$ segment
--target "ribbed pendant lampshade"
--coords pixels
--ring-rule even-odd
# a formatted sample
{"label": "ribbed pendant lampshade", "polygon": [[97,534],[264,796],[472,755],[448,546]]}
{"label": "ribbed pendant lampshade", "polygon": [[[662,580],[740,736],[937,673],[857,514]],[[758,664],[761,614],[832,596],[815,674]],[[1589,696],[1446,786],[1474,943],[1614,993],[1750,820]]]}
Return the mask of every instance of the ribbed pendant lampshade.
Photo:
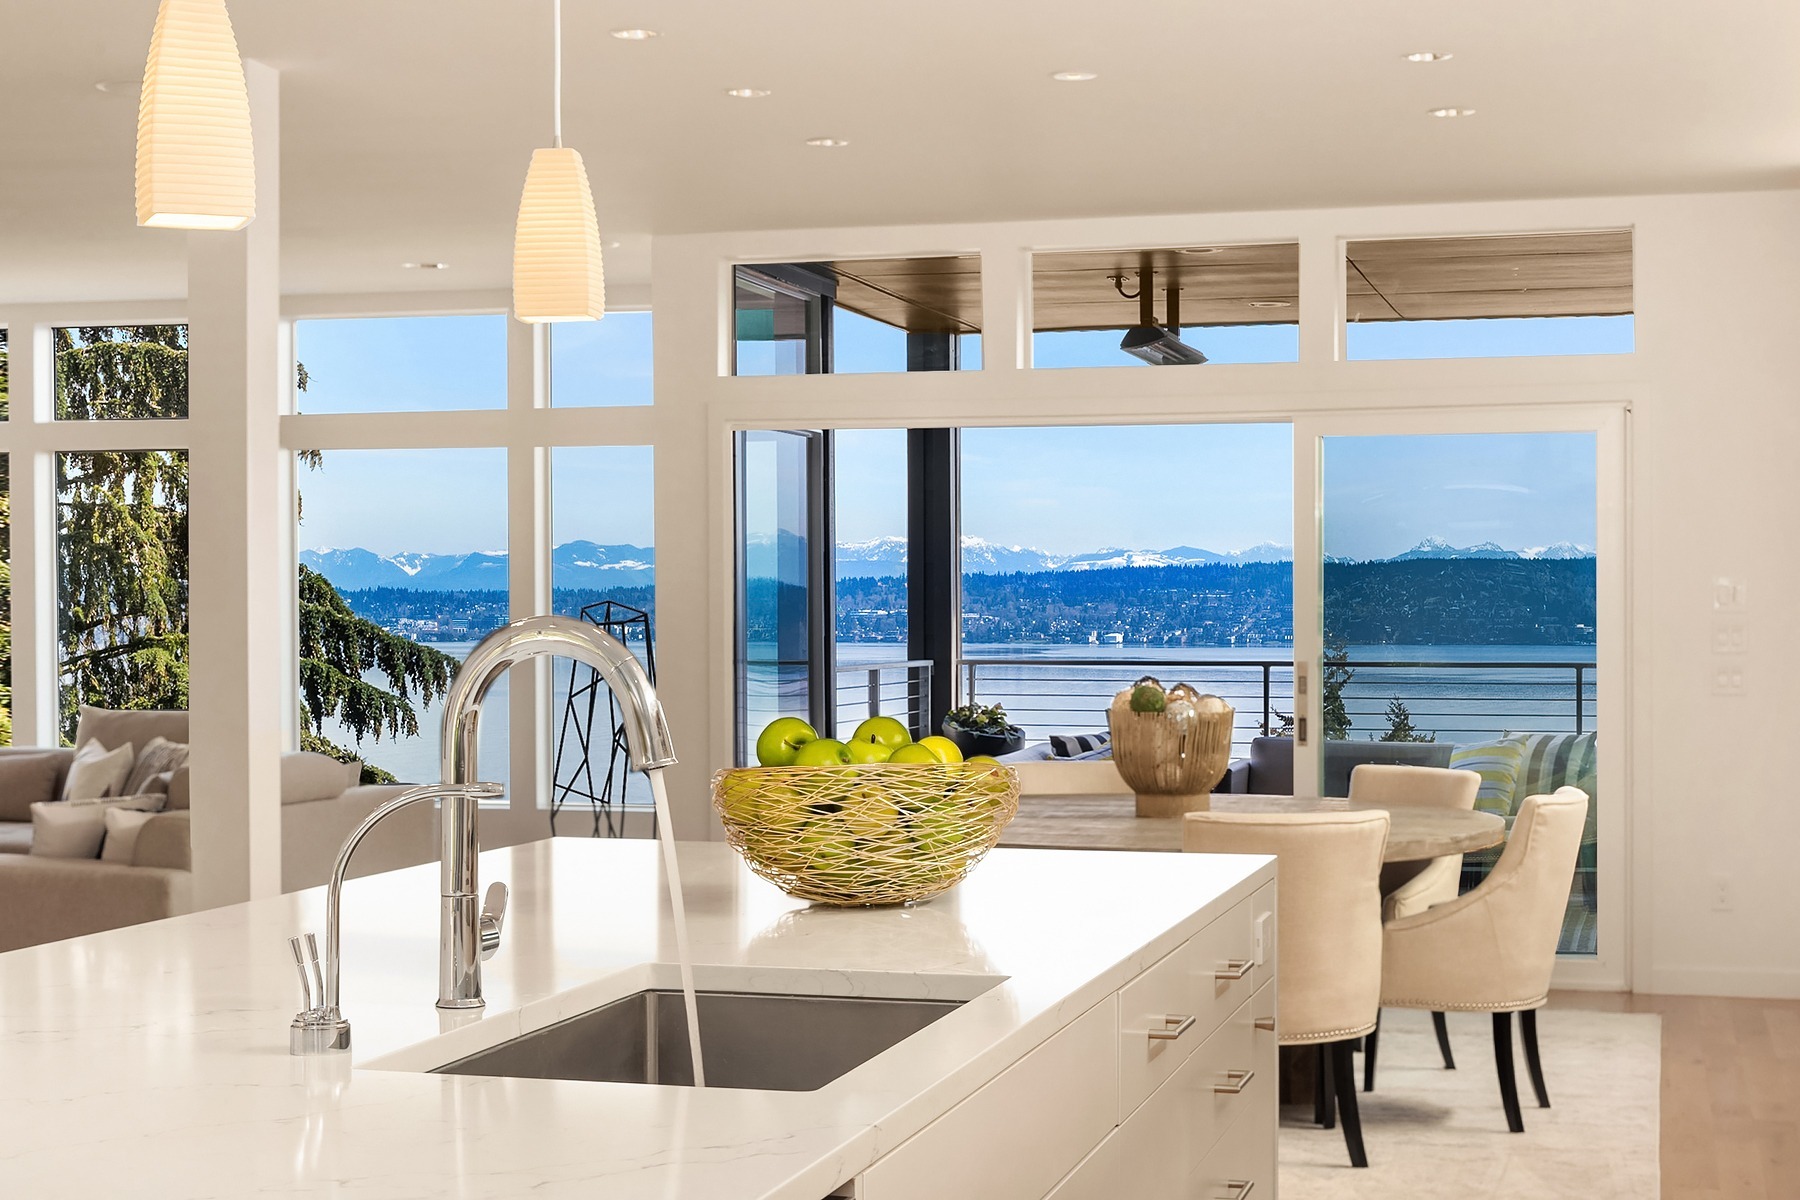
{"label": "ribbed pendant lampshade", "polygon": [[140,226],[216,230],[239,230],[253,218],[255,206],[254,160],[249,104],[242,63],[224,0],[161,0],[140,92],[136,163],[136,213]]}
{"label": "ribbed pendant lampshade", "polygon": [[595,206],[581,155],[571,147],[537,148],[531,158],[516,226],[513,277],[514,308],[517,319],[528,323],[593,320],[604,317],[604,273]]}

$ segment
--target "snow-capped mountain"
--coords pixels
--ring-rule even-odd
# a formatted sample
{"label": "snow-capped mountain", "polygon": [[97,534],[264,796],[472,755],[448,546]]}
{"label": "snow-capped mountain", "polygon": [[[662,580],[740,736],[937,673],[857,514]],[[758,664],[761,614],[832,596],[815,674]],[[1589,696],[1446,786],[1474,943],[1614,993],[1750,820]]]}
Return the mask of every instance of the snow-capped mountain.
{"label": "snow-capped mountain", "polygon": [[1591,548],[1568,542],[1559,542],[1550,546],[1510,550],[1488,540],[1465,547],[1456,547],[1439,537],[1428,537],[1410,549],[1386,561],[1401,561],[1425,559],[1497,559],[1518,560],[1522,559],[1569,560],[1595,557]]}
{"label": "snow-capped mountain", "polygon": [[[505,590],[507,583],[508,554],[493,551],[452,554],[405,552],[383,557],[363,548],[302,550],[299,561],[318,572],[341,591],[385,587],[440,591],[475,590]],[[557,545],[552,552],[552,579],[554,587],[601,588],[649,585],[654,578],[654,549],[629,545],[601,545],[584,540]]]}

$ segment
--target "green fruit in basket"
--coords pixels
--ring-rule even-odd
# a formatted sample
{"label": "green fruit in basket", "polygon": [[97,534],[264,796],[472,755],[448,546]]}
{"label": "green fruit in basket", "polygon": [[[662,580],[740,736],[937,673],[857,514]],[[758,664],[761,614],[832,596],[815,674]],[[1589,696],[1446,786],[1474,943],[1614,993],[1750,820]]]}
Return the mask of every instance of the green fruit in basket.
{"label": "green fruit in basket", "polygon": [[810,724],[796,717],[783,717],[771,722],[758,737],[756,748],[758,762],[763,766],[792,766],[800,749],[817,739],[817,732]]}
{"label": "green fruit in basket", "polygon": [[808,742],[799,748],[791,763],[796,766],[814,767],[846,764],[851,761],[848,748],[844,743],[835,739],[820,738]]}
{"label": "green fruit in basket", "polygon": [[1146,683],[1137,685],[1132,691],[1129,703],[1132,711],[1142,713],[1160,713],[1166,710],[1166,694],[1160,686]]}
{"label": "green fruit in basket", "polygon": [[895,747],[883,743],[856,739],[847,744],[850,763],[863,765],[887,763],[895,751]]}
{"label": "green fruit in basket", "polygon": [[878,793],[868,792],[851,797],[841,817],[846,830],[853,836],[860,838],[879,838],[885,835],[899,823],[900,813],[893,803]]}
{"label": "green fruit in basket", "polygon": [[888,761],[895,764],[941,765],[943,761],[930,747],[921,742],[907,745],[895,750]]}
{"label": "green fruit in basket", "polygon": [[976,755],[965,760],[967,764],[998,767],[1002,765],[998,759],[994,757],[985,755]]}
{"label": "green fruit in basket", "polygon": [[910,743],[912,739],[907,727],[894,717],[878,715],[867,718],[859,724],[849,740],[853,743],[866,742],[884,746],[892,751]]}
{"label": "green fruit in basket", "polygon": [[960,747],[949,738],[937,734],[920,739],[918,745],[929,748],[940,761],[946,763],[959,763],[963,761],[963,754]]}
{"label": "green fruit in basket", "polygon": [[848,864],[853,848],[850,832],[840,817],[833,815],[818,818],[808,825],[799,835],[799,850],[811,869],[817,871],[830,871],[840,869]]}

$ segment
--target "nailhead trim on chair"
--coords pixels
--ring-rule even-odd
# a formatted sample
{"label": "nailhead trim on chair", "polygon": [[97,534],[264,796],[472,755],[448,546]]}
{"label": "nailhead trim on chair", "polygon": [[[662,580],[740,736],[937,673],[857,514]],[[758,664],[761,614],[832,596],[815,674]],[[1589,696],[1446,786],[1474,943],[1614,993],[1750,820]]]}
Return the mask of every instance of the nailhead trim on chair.
{"label": "nailhead trim on chair", "polygon": [[1376,1021],[1363,1026],[1347,1028],[1341,1030],[1301,1035],[1280,1035],[1279,1042],[1283,1045],[1322,1042],[1333,1042],[1363,1036],[1376,1028]]}
{"label": "nailhead trim on chair", "polygon": [[1382,1007],[1387,1007],[1439,1011],[1507,1012],[1542,1008],[1547,1002],[1547,992],[1532,1000],[1520,1002],[1507,1002],[1495,1004],[1449,1003],[1432,1000],[1399,1000],[1382,998]]}

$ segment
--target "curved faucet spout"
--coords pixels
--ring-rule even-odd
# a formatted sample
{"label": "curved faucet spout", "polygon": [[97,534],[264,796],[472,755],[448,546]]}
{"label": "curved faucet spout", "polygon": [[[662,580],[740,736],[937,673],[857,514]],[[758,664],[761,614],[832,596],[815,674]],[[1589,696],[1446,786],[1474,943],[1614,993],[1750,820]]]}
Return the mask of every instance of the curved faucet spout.
{"label": "curved faucet spout", "polygon": [[[513,665],[536,657],[564,656],[588,664],[604,678],[621,708],[630,760],[639,771],[652,772],[676,764],[665,713],[641,664],[622,642],[597,627],[562,616],[542,615],[519,619],[488,634],[470,652],[445,696],[442,739],[442,779],[447,786],[478,783],[478,736],[481,705],[495,682]],[[479,960],[482,948],[477,866],[479,805],[474,796],[453,793],[443,801],[441,820],[441,925],[439,1009],[482,1008]]]}
{"label": "curved faucet spout", "polygon": [[469,653],[447,693],[443,712],[442,777],[445,783],[476,782],[479,719],[482,703],[494,683],[513,665],[533,658],[553,656],[571,657],[598,670],[620,703],[630,758],[640,772],[673,766],[676,760],[664,711],[640,662],[621,641],[597,627],[566,617],[542,614],[517,620],[488,634]]}

